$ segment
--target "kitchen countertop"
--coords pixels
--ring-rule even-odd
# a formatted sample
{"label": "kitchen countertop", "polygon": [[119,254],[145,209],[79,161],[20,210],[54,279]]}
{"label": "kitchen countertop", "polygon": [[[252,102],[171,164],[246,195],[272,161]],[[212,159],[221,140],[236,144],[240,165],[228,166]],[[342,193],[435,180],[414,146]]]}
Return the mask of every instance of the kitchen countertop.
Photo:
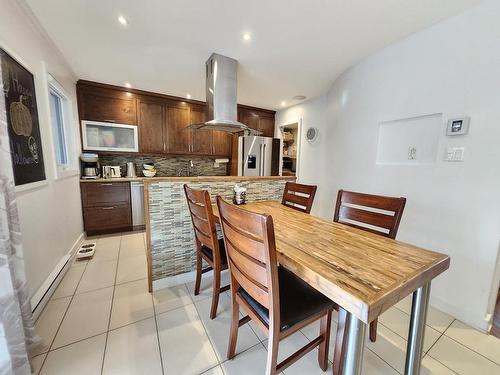
{"label": "kitchen countertop", "polygon": [[80,182],[85,183],[121,182],[131,182],[135,181],[152,182],[160,182],[164,181],[171,182],[180,181],[178,182],[193,181],[239,181],[246,180],[244,181],[257,180],[287,180],[292,181],[296,180],[296,176],[195,176],[189,177],[185,176],[183,177],[137,177],[133,178],[129,177],[113,178],[85,179],[81,179]]}

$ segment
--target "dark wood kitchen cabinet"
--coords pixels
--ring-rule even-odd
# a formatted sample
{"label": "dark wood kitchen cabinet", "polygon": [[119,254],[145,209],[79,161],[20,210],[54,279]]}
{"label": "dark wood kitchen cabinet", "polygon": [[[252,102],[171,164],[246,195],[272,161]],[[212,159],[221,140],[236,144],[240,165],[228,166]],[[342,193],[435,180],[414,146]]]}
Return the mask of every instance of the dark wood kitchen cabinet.
{"label": "dark wood kitchen cabinet", "polygon": [[213,155],[218,156],[231,158],[232,149],[233,135],[229,133],[220,131],[213,131]]}
{"label": "dark wood kitchen cabinet", "polygon": [[84,223],[84,228],[88,236],[109,233],[113,233],[132,230],[132,217],[130,187],[130,182],[121,182],[108,181],[104,182],[84,182],[80,183]]}
{"label": "dark wood kitchen cabinet", "polygon": [[260,136],[274,137],[275,117],[275,112],[267,110],[260,109],[244,106],[239,106],[238,111],[238,120],[253,129],[261,132]]}
{"label": "dark wood kitchen cabinet", "polygon": [[139,136],[139,149],[141,153],[147,153],[156,154],[165,152],[165,108],[164,104],[158,101],[140,99],[138,102],[138,114]]}
{"label": "dark wood kitchen cabinet", "polygon": [[[192,146],[192,153],[196,154],[205,155],[211,155],[213,152],[213,132],[210,130],[196,129],[198,130],[190,130],[191,134]],[[207,116],[206,110],[206,106],[200,106],[190,105],[190,119],[189,124],[200,124],[206,122]]]}
{"label": "dark wood kitchen cabinet", "polygon": [[191,153],[191,129],[187,128],[189,125],[189,107],[185,104],[168,103],[166,109],[166,151],[170,154],[181,154],[185,155]]}
{"label": "dark wood kitchen cabinet", "polygon": [[[79,115],[81,120],[88,120],[120,123],[137,125],[139,137],[139,153],[145,155],[192,155],[234,158],[233,142],[236,136],[224,132],[207,130],[195,130],[187,127],[192,124],[205,122],[207,118],[207,108],[206,103],[172,96],[92,82],[80,80],[77,85]],[[263,136],[274,136],[274,111],[238,105],[238,119],[252,128],[261,131]]]}
{"label": "dark wood kitchen cabinet", "polygon": [[108,122],[137,125],[137,101],[135,95],[129,93],[111,89],[99,87],[85,87],[78,90],[78,104],[80,119],[85,120]]}

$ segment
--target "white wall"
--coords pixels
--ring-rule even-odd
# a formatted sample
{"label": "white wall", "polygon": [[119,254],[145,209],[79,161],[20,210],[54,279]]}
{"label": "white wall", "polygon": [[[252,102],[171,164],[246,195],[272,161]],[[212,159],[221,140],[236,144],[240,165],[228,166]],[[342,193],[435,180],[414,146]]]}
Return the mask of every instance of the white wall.
{"label": "white wall", "polygon": [[[35,74],[35,82],[47,182],[45,185],[28,191],[18,192],[17,199],[20,219],[27,277],[30,295],[34,294],[64,256],[82,236],[83,230],[78,175],[62,179],[56,179],[54,164],[54,156],[50,132],[49,113],[45,68],[63,87],[70,96],[73,103],[74,127],[78,126],[77,120],[75,76],[57,50],[43,32],[23,1],[15,0],[0,0],[0,46],[17,59]],[[79,145],[77,127],[75,145]],[[78,146],[74,153],[79,153]]]}
{"label": "white wall", "polygon": [[[326,188],[326,176],[321,172],[327,169],[327,160],[325,160],[326,134],[327,123],[326,112],[326,97],[322,96],[317,98],[306,101],[300,104],[277,112],[275,122],[275,137],[281,137],[280,126],[293,123],[298,123],[302,122],[301,131],[301,139],[298,172],[298,182],[318,185],[316,198],[316,204],[313,205],[312,213],[324,217],[328,217],[329,213],[326,206],[318,203],[317,202],[323,202],[329,199]],[[319,136],[312,144],[305,139],[305,132],[310,127],[316,127],[319,131]]]}
{"label": "white wall", "polygon": [[[315,153],[304,153],[308,181],[320,181],[327,176],[322,196],[316,204],[331,217],[336,191],[341,188],[372,193],[407,197],[407,203],[397,239],[449,254],[451,258],[451,268],[433,282],[431,302],[437,307],[480,329],[487,329],[488,299],[492,290],[497,256],[500,240],[500,44],[500,1],[488,1],[460,15],[415,34],[404,40],[388,47],[348,70],[336,80],[326,97],[327,115],[327,131],[320,150]],[[430,165],[410,166],[383,166],[375,164],[379,122],[433,113],[443,113],[436,163]],[[470,135],[456,137],[446,137],[446,119],[462,115],[471,116]],[[447,146],[465,146],[465,158],[463,162],[443,162],[444,151]],[[320,113],[310,114],[317,108],[298,106],[280,112],[277,117],[280,121],[290,113],[299,112],[315,118],[322,117]],[[322,169],[314,168],[315,160],[323,156],[328,164]]]}

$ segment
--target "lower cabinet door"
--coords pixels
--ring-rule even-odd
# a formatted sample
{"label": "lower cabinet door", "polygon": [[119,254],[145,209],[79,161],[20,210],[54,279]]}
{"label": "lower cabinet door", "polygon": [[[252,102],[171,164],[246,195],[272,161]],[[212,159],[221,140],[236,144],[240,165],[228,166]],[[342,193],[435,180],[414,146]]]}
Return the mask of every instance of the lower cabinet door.
{"label": "lower cabinet door", "polygon": [[123,230],[130,230],[132,226],[131,213],[131,209],[130,205],[111,205],[107,206],[93,207],[84,208],[84,217],[85,229],[88,235],[107,233],[111,233]]}

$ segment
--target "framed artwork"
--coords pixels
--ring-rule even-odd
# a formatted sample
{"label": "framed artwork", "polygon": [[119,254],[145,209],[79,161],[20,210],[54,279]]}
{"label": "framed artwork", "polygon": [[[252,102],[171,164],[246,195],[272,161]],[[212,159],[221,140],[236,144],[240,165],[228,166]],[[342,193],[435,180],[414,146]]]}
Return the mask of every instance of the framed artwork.
{"label": "framed artwork", "polygon": [[12,159],[15,186],[23,185],[44,180],[46,179],[43,156],[36,97],[33,74],[29,71],[2,49],[0,48],[1,87],[4,95],[9,139]]}

